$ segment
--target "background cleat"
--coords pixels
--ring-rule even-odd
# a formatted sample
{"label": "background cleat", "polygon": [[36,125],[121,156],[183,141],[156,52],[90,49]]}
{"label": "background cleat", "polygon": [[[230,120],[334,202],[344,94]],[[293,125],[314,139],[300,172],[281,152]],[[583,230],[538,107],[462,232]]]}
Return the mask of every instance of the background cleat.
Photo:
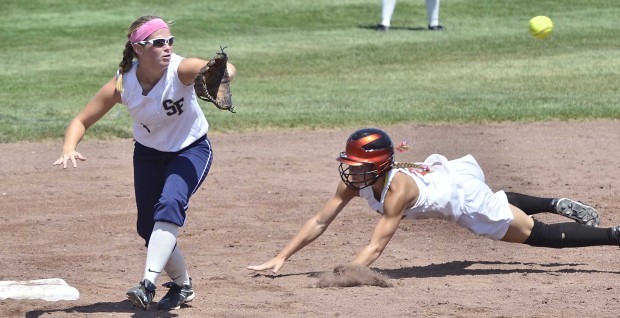
{"label": "background cleat", "polygon": [[380,24],[379,23],[375,29],[376,31],[381,32],[385,32],[389,30],[389,28],[390,27]]}
{"label": "background cleat", "polygon": [[433,31],[444,31],[445,29],[446,28],[441,25],[437,25],[433,26],[428,25],[428,30]]}

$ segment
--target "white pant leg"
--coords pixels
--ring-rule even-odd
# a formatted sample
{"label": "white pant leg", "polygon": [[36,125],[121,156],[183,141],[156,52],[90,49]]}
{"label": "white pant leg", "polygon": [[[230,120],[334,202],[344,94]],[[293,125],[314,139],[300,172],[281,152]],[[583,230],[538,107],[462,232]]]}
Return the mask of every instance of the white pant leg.
{"label": "white pant leg", "polygon": [[385,26],[389,27],[391,23],[391,19],[394,12],[395,7],[396,3],[396,0],[382,0],[382,17],[381,24]]}
{"label": "white pant leg", "polygon": [[426,0],[426,6],[428,21],[428,25],[431,26],[435,26],[439,25],[439,12],[440,0]]}
{"label": "white pant leg", "polygon": [[482,236],[495,240],[499,240],[504,237],[510,224],[514,218],[508,202],[506,194],[502,191],[494,193],[490,190],[478,191],[475,197],[470,196],[469,199],[475,198],[466,204],[466,210],[456,223],[465,227],[473,233]]}
{"label": "white pant leg", "polygon": [[465,227],[475,234],[496,240],[503,238],[510,224],[514,217],[510,208],[506,194],[502,190],[494,193],[486,183],[484,173],[473,156],[468,155],[461,158],[449,161],[448,165],[460,190],[463,194],[463,199],[461,209],[462,213],[456,223]]}

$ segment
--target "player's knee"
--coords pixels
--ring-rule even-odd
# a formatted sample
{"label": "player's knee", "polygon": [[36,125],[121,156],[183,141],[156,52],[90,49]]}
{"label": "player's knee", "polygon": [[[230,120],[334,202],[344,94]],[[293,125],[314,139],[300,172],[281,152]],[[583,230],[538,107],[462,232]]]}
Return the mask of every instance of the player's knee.
{"label": "player's knee", "polygon": [[175,213],[177,211],[181,211],[185,209],[186,202],[178,198],[173,198],[162,196],[155,206],[156,215],[160,213],[169,214]]}
{"label": "player's knee", "polygon": [[187,201],[177,198],[167,198],[163,196],[156,205],[153,220],[156,222],[167,222],[173,224],[177,226],[182,226],[185,221],[187,205]]}
{"label": "player's knee", "polygon": [[532,246],[541,247],[560,248],[564,248],[564,235],[562,229],[562,224],[554,224],[548,225],[534,219],[534,226],[529,237],[524,243]]}

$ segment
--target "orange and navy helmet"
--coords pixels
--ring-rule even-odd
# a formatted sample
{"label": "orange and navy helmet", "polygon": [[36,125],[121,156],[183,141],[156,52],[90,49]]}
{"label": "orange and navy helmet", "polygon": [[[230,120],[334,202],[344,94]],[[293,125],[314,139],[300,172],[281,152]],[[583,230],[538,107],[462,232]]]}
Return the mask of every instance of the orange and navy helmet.
{"label": "orange and navy helmet", "polygon": [[343,181],[348,187],[354,190],[358,190],[364,188],[373,184],[390,169],[394,161],[394,149],[393,144],[389,136],[384,131],[374,128],[365,128],[356,131],[348,138],[345,151],[340,153],[340,156],[336,160],[341,163],[339,169],[340,174]]}

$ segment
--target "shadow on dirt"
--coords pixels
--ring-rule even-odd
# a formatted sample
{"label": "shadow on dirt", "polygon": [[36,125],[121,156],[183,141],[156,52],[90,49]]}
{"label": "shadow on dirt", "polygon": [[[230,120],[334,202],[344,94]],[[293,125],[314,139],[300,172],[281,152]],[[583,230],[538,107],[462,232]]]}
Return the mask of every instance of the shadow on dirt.
{"label": "shadow on dirt", "polygon": [[[483,275],[493,275],[517,273],[603,273],[620,274],[620,272],[599,270],[583,269],[573,268],[578,266],[587,265],[580,263],[548,263],[544,264],[534,263],[510,262],[491,261],[453,261],[445,263],[437,264],[432,264],[424,266],[416,266],[393,269],[376,269],[381,273],[393,279],[408,278],[421,278],[472,275],[470,276]],[[516,268],[493,268],[494,265],[503,267],[508,266],[513,266]],[[480,267],[489,267],[487,268],[468,268],[473,265],[480,265]]]}
{"label": "shadow on dirt", "polygon": [[117,313],[135,313],[131,316],[136,318],[145,317],[159,317],[163,318],[174,317],[178,317],[178,314],[167,311],[158,311],[156,304],[152,304],[148,311],[143,311],[140,309],[133,307],[131,303],[127,300],[116,302],[101,302],[88,305],[70,307],[65,309],[40,310],[30,311],[26,313],[25,318],[35,318],[44,316],[49,314],[60,313],[69,313],[67,314],[77,313],[86,314],[85,317],[89,314],[102,313],[108,313],[112,314]]}

